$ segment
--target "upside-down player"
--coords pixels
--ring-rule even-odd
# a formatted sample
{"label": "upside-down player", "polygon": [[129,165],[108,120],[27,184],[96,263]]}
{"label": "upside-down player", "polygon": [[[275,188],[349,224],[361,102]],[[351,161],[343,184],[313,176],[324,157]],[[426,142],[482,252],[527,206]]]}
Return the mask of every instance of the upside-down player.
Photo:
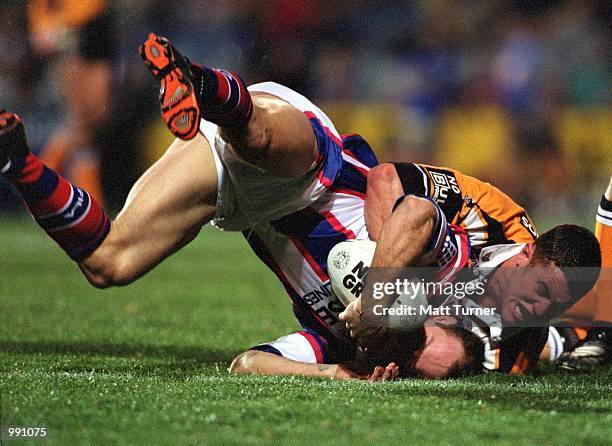
{"label": "upside-down player", "polygon": [[[285,87],[272,83],[253,85],[248,91],[240,78],[233,73],[192,65],[175,51],[166,40],[152,35],[141,50],[148,67],[162,85],[160,94],[163,116],[174,134],[180,137],[160,160],[143,175],[132,190],[123,209],[112,224],[105,212],[87,192],[71,184],[39,161],[29,150],[23,125],[16,115],[0,110],[0,173],[15,185],[38,223],[78,265],[92,285],[102,288],[127,284],[135,280],[193,239],[204,225],[211,220],[221,229],[247,231],[308,207],[325,195],[345,204],[342,210],[363,206],[366,163],[377,163],[369,149],[364,154],[368,159],[358,160],[344,144],[328,118],[310,101]],[[320,218],[337,229],[342,212],[331,211],[331,201],[326,209],[318,210]],[[303,256],[296,241],[283,259],[286,266]],[[313,317],[317,316],[300,296],[297,304]],[[245,233],[250,243],[257,245],[257,235]],[[431,338],[428,347],[438,343],[441,337]],[[306,278],[302,284],[306,288],[312,285]],[[203,113],[208,120],[199,123]],[[358,146],[362,139],[353,136]],[[363,210],[357,218],[363,221]],[[340,231],[340,240],[347,237]]]}
{"label": "upside-down player", "polygon": [[[79,266],[89,281],[98,287],[128,284],[141,276],[194,238],[204,224],[211,221],[221,229],[243,231],[250,244],[283,281],[304,324],[326,324],[333,334],[344,330],[332,308],[332,299],[325,292],[308,294],[326,285],[325,254],[319,243],[334,244],[348,238],[367,237],[363,214],[366,173],[377,162],[366,143],[358,136],[340,137],[327,117],[306,98],[278,84],[268,83],[253,85],[248,89],[238,76],[230,72],[192,65],[164,39],[152,35],[142,48],[143,59],[161,84],[162,115],[172,132],[179,138],[161,159],[144,174],[131,191],[124,208],[112,224],[104,212],[86,192],[72,185],[42,164],[28,149],[22,124],[15,115],[4,113],[0,117],[0,172],[17,187],[37,221]],[[402,229],[425,247],[432,239],[432,230],[442,218],[440,208],[429,199],[408,196],[382,226],[379,245],[384,246],[391,241],[386,239]],[[450,229],[441,224],[436,235],[447,235]],[[575,227],[557,228],[556,234],[575,231]]]}

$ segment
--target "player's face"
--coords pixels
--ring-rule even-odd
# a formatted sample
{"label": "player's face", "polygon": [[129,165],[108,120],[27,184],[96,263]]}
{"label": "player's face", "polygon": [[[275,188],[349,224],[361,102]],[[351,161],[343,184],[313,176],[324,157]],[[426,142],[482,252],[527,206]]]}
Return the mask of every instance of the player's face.
{"label": "player's face", "polygon": [[571,295],[567,280],[561,270],[553,264],[539,264],[505,269],[498,281],[497,303],[501,308],[501,317],[506,323],[523,325],[533,323],[545,322],[559,315],[572,304],[574,300]]}
{"label": "player's face", "polygon": [[399,369],[408,375],[419,376],[431,379],[442,378],[447,377],[452,367],[465,358],[465,351],[460,340],[441,327],[433,326],[424,326],[426,338],[424,346],[413,354],[413,356]]}

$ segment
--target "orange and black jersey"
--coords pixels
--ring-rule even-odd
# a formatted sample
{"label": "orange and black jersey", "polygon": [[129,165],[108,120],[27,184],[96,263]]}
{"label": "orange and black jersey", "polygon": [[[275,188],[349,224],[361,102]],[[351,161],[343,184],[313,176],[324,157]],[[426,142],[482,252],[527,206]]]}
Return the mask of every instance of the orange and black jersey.
{"label": "orange and black jersey", "polygon": [[[494,186],[450,168],[410,163],[394,163],[405,194],[417,194],[431,197],[441,209],[450,224],[459,226],[466,231],[469,241],[472,261],[478,259],[481,250],[486,247],[496,245],[534,242],[537,237],[535,227],[524,209],[513,201],[510,197]],[[464,323],[468,329],[479,335],[485,344],[485,369],[510,373],[522,373],[532,370],[546,341],[548,328],[505,329],[483,326],[475,321],[466,320]]]}
{"label": "orange and black jersey", "polygon": [[411,163],[393,163],[406,194],[416,194],[429,196],[437,203],[450,223],[461,227],[467,232],[472,250],[475,255],[485,246],[500,244],[533,242],[537,237],[535,226],[524,209],[517,204],[507,195],[493,185],[463,174],[455,169]]}

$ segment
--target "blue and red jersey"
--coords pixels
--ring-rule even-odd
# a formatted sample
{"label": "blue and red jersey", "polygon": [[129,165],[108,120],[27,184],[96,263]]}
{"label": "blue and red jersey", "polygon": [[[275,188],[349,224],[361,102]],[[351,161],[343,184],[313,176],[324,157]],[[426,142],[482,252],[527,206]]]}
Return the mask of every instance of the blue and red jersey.
{"label": "blue and red jersey", "polygon": [[[276,341],[256,347],[291,358],[306,357],[335,362],[348,359],[353,355],[355,347],[343,323],[337,317],[345,308],[332,292],[327,265],[327,256],[334,245],[349,239],[368,239],[364,213],[367,174],[378,162],[372,150],[365,140],[358,135],[346,135],[340,139],[333,136],[315,116],[309,116],[315,132],[319,149],[330,160],[328,150],[341,151],[342,165],[332,167],[322,164],[320,168],[320,177],[329,180],[326,185],[327,189],[317,200],[307,207],[268,223],[256,225],[243,233],[254,251],[279,278],[292,301],[295,316],[306,331],[283,337]],[[433,249],[438,250],[444,263],[439,270],[445,276],[467,264],[469,249],[467,238],[464,232],[455,233],[440,210],[439,221],[432,237]],[[299,346],[305,350],[288,355],[288,351]],[[313,338],[316,342],[304,342]]]}

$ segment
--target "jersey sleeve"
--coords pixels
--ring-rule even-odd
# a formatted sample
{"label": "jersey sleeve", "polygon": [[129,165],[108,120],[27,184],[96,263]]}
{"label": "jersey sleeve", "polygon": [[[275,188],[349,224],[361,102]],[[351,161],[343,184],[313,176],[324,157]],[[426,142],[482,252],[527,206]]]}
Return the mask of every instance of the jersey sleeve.
{"label": "jersey sleeve", "polygon": [[454,169],[411,163],[394,163],[405,193],[428,195],[440,206],[450,224],[454,224],[463,228],[468,234],[471,246],[475,247],[507,243],[525,243],[534,241],[537,236],[535,227],[525,210],[513,201],[509,196],[490,184],[466,175]]}
{"label": "jersey sleeve", "polygon": [[313,363],[324,364],[328,363],[331,356],[326,340],[315,332],[309,330],[305,330],[281,337],[274,341],[258,345],[251,348],[251,350],[256,350],[271,353],[295,361],[307,363]]}

